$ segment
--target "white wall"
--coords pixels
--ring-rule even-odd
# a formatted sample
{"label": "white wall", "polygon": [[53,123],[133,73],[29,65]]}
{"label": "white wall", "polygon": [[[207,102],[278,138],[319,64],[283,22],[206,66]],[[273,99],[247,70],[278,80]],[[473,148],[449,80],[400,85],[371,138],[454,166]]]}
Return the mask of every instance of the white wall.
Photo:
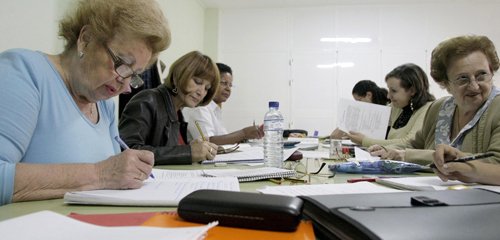
{"label": "white wall", "polygon": [[[280,108],[289,127],[311,131],[318,130],[320,135],[329,135],[336,125],[336,106],[339,98],[352,99],[351,92],[355,82],[364,79],[370,79],[385,87],[384,76],[396,66],[409,62],[417,64],[429,73],[430,55],[434,47],[444,39],[464,34],[486,35],[500,46],[500,32],[493,24],[500,21],[500,3],[426,3],[421,4],[363,5],[298,8],[248,9],[237,10],[231,9],[220,10],[220,60],[233,68],[235,87],[231,97],[223,106],[223,118],[228,131],[233,131],[249,125],[252,121],[261,122],[266,111],[268,101],[275,100],[280,101]],[[368,43],[331,43],[318,41],[324,37],[361,37],[373,39]],[[355,66],[347,68],[317,68],[317,65],[331,64],[351,61]],[[431,91],[437,98],[447,95],[429,76]]]}

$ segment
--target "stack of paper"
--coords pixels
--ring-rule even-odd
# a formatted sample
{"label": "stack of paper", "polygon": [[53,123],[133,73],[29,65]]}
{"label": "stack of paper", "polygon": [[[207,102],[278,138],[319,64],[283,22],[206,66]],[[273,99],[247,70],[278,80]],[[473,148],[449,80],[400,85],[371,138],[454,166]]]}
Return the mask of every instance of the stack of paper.
{"label": "stack of paper", "polygon": [[417,191],[440,190],[444,190],[451,186],[456,185],[465,185],[471,188],[482,188],[498,192],[500,192],[500,186],[495,186],[478,184],[474,183],[464,183],[460,181],[450,180],[452,181],[443,182],[440,178],[436,176],[430,177],[416,177],[394,178],[386,178],[376,179],[376,182],[381,184],[400,189],[403,189]]}
{"label": "stack of paper", "polygon": [[164,228],[136,226],[130,227],[106,227],[98,226],[82,222],[50,211],[42,211],[34,213],[0,222],[0,231],[2,235],[2,239],[10,239],[23,240],[42,239],[61,240],[65,239],[80,240],[95,239],[118,240],[157,239],[167,239],[186,240],[201,239],[208,232],[206,231],[218,224],[214,223],[199,227]]}
{"label": "stack of paper", "polygon": [[[259,147],[252,147],[250,148],[244,148],[239,151],[223,154],[217,154],[213,160],[208,160],[202,161],[202,164],[213,164],[218,162],[233,163],[264,163],[264,157],[263,148]],[[298,148],[293,148],[284,150],[284,160],[289,158]]]}

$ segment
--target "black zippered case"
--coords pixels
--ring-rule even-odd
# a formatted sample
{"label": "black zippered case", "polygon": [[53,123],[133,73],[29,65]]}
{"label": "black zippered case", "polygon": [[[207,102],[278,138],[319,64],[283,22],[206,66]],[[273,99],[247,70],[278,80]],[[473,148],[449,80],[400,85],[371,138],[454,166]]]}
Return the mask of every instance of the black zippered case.
{"label": "black zippered case", "polygon": [[180,217],[187,221],[202,223],[206,223],[218,221],[220,226],[224,226],[255,229],[277,231],[291,232],[296,230],[301,220],[301,214],[303,201],[299,198],[295,197],[262,194],[258,193],[237,192],[216,190],[198,190],[183,198],[180,202],[177,210]]}

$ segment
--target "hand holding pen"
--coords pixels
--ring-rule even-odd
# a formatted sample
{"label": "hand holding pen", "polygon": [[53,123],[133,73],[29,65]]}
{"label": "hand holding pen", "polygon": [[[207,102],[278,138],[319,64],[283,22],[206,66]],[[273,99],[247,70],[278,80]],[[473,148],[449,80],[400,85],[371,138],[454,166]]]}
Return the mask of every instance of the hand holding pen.
{"label": "hand holding pen", "polygon": [[[443,181],[454,180],[458,180],[464,182],[472,182],[485,183],[485,172],[491,171],[487,168],[494,164],[490,164],[472,160],[476,160],[493,156],[492,153],[483,154],[470,157],[456,148],[446,145],[439,144],[436,148],[436,150],[433,155],[434,159],[434,163],[429,167],[434,167],[433,170]],[[463,162],[467,162],[467,164],[461,163]]]}
{"label": "hand holding pen", "polygon": [[203,133],[200,126],[196,120],[195,123],[200,133],[201,137],[190,142],[192,158],[192,162],[199,162],[205,160],[213,160],[217,154],[217,152],[218,146],[215,144],[208,141],[209,140]]}
{"label": "hand holding pen", "polygon": [[[120,145],[123,149],[130,149],[126,143],[118,136],[116,136],[115,139]],[[142,170],[139,178],[141,180],[142,180],[143,174],[144,174]],[[154,175],[151,172],[150,177],[154,179],[155,179]]]}
{"label": "hand holding pen", "polygon": [[[451,160],[444,162],[445,164],[455,162],[466,162],[481,159],[490,157],[495,155],[492,153],[484,153],[486,154],[482,154],[466,157],[456,159],[452,160]],[[435,164],[433,163],[428,166],[431,168],[437,168]]]}

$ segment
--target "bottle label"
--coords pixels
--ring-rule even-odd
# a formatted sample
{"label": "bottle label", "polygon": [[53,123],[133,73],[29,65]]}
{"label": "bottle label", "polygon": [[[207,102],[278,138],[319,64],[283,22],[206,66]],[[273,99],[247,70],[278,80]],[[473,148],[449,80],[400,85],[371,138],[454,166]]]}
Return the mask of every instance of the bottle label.
{"label": "bottle label", "polygon": [[284,120],[282,119],[274,119],[270,120],[264,120],[264,131],[279,131],[283,130],[284,124]]}

